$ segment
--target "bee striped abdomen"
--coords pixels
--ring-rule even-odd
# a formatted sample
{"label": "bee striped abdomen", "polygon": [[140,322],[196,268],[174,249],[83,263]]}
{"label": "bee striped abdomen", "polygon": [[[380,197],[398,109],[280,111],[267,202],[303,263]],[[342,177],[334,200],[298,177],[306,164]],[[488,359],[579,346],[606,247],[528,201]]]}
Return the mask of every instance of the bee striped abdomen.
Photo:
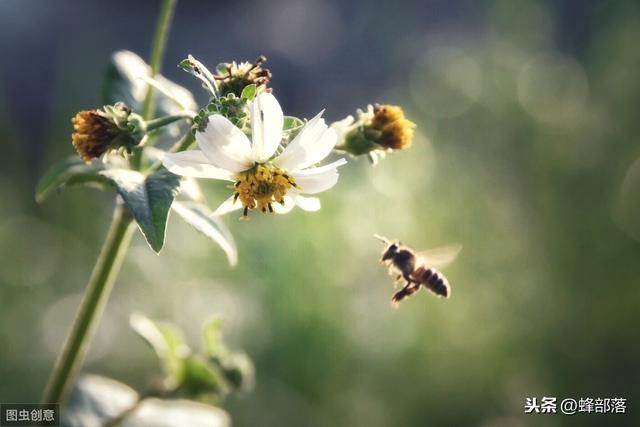
{"label": "bee striped abdomen", "polygon": [[439,272],[433,268],[428,268],[420,267],[414,274],[415,280],[419,282],[437,295],[447,298],[449,295],[449,285],[447,279]]}

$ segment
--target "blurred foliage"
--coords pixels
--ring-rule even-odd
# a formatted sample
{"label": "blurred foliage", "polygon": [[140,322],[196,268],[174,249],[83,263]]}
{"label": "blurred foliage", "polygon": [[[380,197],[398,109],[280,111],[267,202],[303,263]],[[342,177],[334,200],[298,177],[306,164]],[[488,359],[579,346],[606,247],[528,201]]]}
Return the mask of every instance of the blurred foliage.
{"label": "blurred foliage", "polygon": [[[570,1],[407,2],[401,8],[391,3],[281,0],[271,3],[197,5],[186,0],[178,8],[167,64],[176,63],[191,49],[204,63],[267,54],[274,75],[273,88],[286,109],[303,117],[327,105],[327,116],[337,119],[371,101],[392,102],[405,106],[408,118],[417,124],[415,145],[372,168],[363,160],[344,168],[339,186],[322,196],[323,208],[318,214],[293,213],[284,217],[257,217],[245,223],[226,218],[238,243],[239,265],[232,271],[218,249],[170,216],[167,247],[157,257],[140,237],[134,242],[84,369],[143,388],[153,359],[143,343],[126,333],[129,314],[136,311],[177,322],[189,340],[200,335],[198,327],[211,311],[221,313],[231,346],[245,349],[256,364],[256,389],[244,398],[231,397],[224,403],[236,425],[471,425],[494,426],[561,425],[639,425],[635,405],[640,399],[639,291],[638,137],[640,8],[636,1]],[[36,401],[69,325],[108,223],[112,200],[81,187],[52,198],[46,206],[36,207],[32,201],[34,177],[41,175],[42,159],[58,159],[71,152],[69,119],[76,111],[100,102],[85,94],[100,78],[110,52],[124,47],[144,54],[148,41],[137,37],[139,27],[151,28],[150,1],[126,9],[94,3],[50,2],[2,2],[2,51],[14,52],[5,42],[21,39],[20,49],[31,50],[39,68],[4,62],[0,71],[4,91],[0,99],[0,201],[0,344],[0,402]],[[444,271],[452,285],[452,298],[446,301],[419,294],[394,311],[388,301],[393,281],[377,263],[380,248],[372,233],[400,239],[418,249],[458,241],[466,247],[457,261]],[[524,416],[524,397],[559,397],[627,397],[628,416]],[[54,31],[57,21],[83,13],[74,32]],[[224,199],[225,188],[204,182],[211,206]],[[55,57],[42,56],[44,39],[57,33]],[[83,61],[69,65],[76,52],[83,52]],[[227,33],[225,44],[210,43]],[[176,70],[172,80],[186,82]],[[34,16],[27,24],[16,16]],[[78,37],[97,30],[96,37]]]}
{"label": "blurred foliage", "polygon": [[221,409],[186,400],[173,399],[167,400],[146,397],[142,398],[135,391],[124,384],[110,379],[95,375],[86,375],[80,378],[62,414],[61,425],[65,427],[113,427],[117,426],[126,427],[227,427],[231,425],[228,414]]}
{"label": "blurred foliage", "polygon": [[242,393],[252,390],[254,383],[254,368],[250,359],[243,353],[230,351],[222,340],[222,321],[217,318],[208,319],[204,325],[202,335],[202,351],[194,353],[186,343],[182,332],[172,323],[155,323],[142,315],[134,314],[130,321],[132,327],[154,350],[162,365],[164,376],[163,380],[150,392],[150,396],[173,397],[182,397],[201,401],[205,403],[217,404],[231,393]]}

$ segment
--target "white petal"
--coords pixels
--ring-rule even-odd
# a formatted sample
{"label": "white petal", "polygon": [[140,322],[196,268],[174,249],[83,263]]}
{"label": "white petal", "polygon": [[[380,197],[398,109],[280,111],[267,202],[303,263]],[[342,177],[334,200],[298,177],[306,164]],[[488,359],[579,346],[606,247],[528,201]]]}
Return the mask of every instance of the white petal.
{"label": "white petal", "polygon": [[298,176],[292,173],[292,177],[295,179],[296,183],[300,188],[300,192],[307,194],[313,194],[322,192],[328,190],[336,184],[338,180],[338,174],[337,169],[330,169],[320,174],[305,176]]}
{"label": "white petal", "polygon": [[325,122],[321,117],[322,111],[308,122],[301,131],[287,147],[283,153],[274,161],[281,168],[290,170],[301,169],[308,167],[319,162],[329,154],[336,144],[337,140],[337,135],[334,129],[328,128]]}
{"label": "white petal", "polygon": [[292,173],[292,175],[295,174],[295,176],[309,176],[321,174],[329,170],[334,169],[347,163],[346,159],[342,158],[333,162],[319,167],[309,168]]}
{"label": "white petal", "polygon": [[320,162],[330,154],[337,142],[337,134],[335,130],[330,128],[326,128],[320,137],[314,141],[310,141],[306,146],[307,147],[305,161],[298,165],[298,169],[303,169]]}
{"label": "white petal", "polygon": [[284,202],[284,206],[279,203],[272,203],[272,207],[275,213],[281,214],[285,214],[291,211],[295,206],[296,205],[294,201],[289,195],[283,197]]}
{"label": "white petal", "polygon": [[300,195],[296,193],[291,193],[291,197],[294,201],[297,206],[306,211],[312,212],[317,211],[321,208],[321,204],[319,199],[315,197],[305,197]]}
{"label": "white petal", "polygon": [[171,172],[178,175],[196,178],[207,178],[233,181],[232,175],[230,171],[213,166],[201,150],[191,150],[175,153],[168,153],[164,156],[163,165]]}
{"label": "white petal", "polygon": [[242,208],[242,205],[239,200],[234,200],[236,196],[231,196],[222,203],[212,214],[212,216],[221,216],[225,214]]}
{"label": "white petal", "polygon": [[284,116],[281,108],[275,97],[269,93],[262,93],[257,96],[249,106],[251,118],[252,134],[252,157],[258,162],[263,162],[269,159],[275,152],[281,142],[284,120]]}
{"label": "white petal", "polygon": [[315,137],[317,138],[322,130],[322,126],[325,122],[321,117],[325,110],[323,110],[310,120],[305,125],[298,134],[287,146],[283,152],[274,161],[275,164],[285,169],[290,169],[298,168],[298,164],[302,163],[305,158],[305,149],[302,142]]}
{"label": "white petal", "polygon": [[243,171],[251,167],[253,163],[251,156],[251,145],[249,140],[245,134],[222,115],[216,114],[209,117],[207,126],[203,132],[196,132],[196,141],[204,154],[214,166],[225,169],[235,173]]}

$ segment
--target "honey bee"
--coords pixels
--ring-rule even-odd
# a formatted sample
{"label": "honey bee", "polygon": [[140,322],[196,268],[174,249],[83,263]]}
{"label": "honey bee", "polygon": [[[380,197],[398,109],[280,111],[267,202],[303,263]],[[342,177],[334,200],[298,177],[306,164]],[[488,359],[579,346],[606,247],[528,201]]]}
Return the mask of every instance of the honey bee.
{"label": "honey bee", "polygon": [[423,286],[439,296],[448,298],[450,294],[450,287],[446,277],[435,268],[437,266],[441,267],[453,261],[463,247],[457,243],[421,252],[417,252],[398,241],[391,241],[379,235],[373,235],[379,240],[383,242],[386,246],[379,262],[390,268],[390,272],[397,274],[396,281],[404,280],[406,284],[392,296],[392,303],[398,303],[405,298],[411,296]]}

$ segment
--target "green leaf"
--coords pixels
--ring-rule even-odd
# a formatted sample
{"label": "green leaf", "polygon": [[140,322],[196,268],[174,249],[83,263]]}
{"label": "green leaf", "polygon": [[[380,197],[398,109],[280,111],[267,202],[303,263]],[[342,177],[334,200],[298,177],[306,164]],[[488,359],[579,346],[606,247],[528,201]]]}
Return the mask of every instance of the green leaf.
{"label": "green leaf", "polygon": [[255,369],[252,361],[245,353],[235,353],[227,356],[224,359],[220,360],[220,368],[228,385],[236,392],[241,393],[245,393],[253,389],[255,385]]}
{"label": "green leaf", "polygon": [[290,131],[297,130],[303,126],[304,126],[304,122],[300,119],[296,117],[290,116],[285,116],[284,119],[283,131]]}
{"label": "green leaf", "polygon": [[241,94],[241,98],[247,100],[253,100],[255,97],[257,92],[257,88],[255,84],[251,84],[244,87]]}
{"label": "green leaf", "polygon": [[[117,61],[115,54],[107,68],[104,80],[102,91],[102,100],[105,105],[114,104],[118,102],[123,102],[134,111],[141,111],[142,105],[142,99],[139,87],[142,86],[139,82],[134,81],[131,77],[133,73],[141,73],[143,76],[146,71],[144,65],[140,65],[134,62],[131,65],[123,63]],[[132,72],[128,72],[127,67],[135,67]]]}
{"label": "green leaf", "polygon": [[185,343],[184,337],[179,329],[171,324],[161,322],[157,323],[142,315],[134,313],[130,318],[130,324],[133,330],[139,335],[152,347],[159,359],[166,377],[166,382],[169,387],[174,387],[181,383],[184,376],[185,367],[184,362],[190,353],[190,349]]}
{"label": "green leaf", "polygon": [[203,352],[210,357],[219,357],[225,353],[226,353],[222,339],[222,319],[216,316],[206,320],[204,324],[202,333],[203,337]]}
{"label": "green leaf", "polygon": [[169,210],[173,201],[179,190],[180,178],[165,169],[161,169],[153,174],[147,176],[135,171],[123,169],[109,169],[99,173],[113,184],[133,215],[139,227],[151,248],[158,254],[162,248],[165,238],[165,233]]}
{"label": "green leaf", "polygon": [[183,59],[183,60],[179,62],[178,67],[188,72],[193,72],[194,70],[194,66],[193,62],[189,59]]}
{"label": "green leaf", "polygon": [[97,173],[104,169],[103,163],[97,162],[87,164],[76,156],[71,156],[66,159],[53,165],[40,180],[36,188],[35,198],[38,203],[43,202],[53,191],[61,191],[65,186],[75,184],[83,183],[85,184],[92,183],[98,186],[104,186],[104,179]]}
{"label": "green leaf", "polygon": [[216,91],[214,86],[215,82],[214,78],[210,71],[199,61],[195,59],[192,55],[188,55],[188,58],[181,61],[178,65],[178,67],[199,79],[202,83],[204,88],[208,90],[211,94],[215,95]]}
{"label": "green leaf", "polygon": [[195,355],[188,357],[185,361],[185,368],[183,382],[181,383],[179,392],[187,397],[201,399],[207,399],[207,396],[224,396],[229,392],[229,388],[221,372],[212,364],[199,355]]}
{"label": "green leaf", "polygon": [[[150,66],[135,53],[121,49],[113,54],[105,76],[102,93],[103,104],[114,104],[118,102],[123,102],[134,111],[138,112],[142,111],[142,104],[146,94],[149,83]],[[184,109],[193,109],[198,108],[190,91],[160,75],[156,75],[152,82],[154,87],[158,90],[155,98],[156,110],[159,116],[169,115]]]}
{"label": "green leaf", "polygon": [[285,116],[284,119],[283,129],[283,133],[287,139],[289,141],[293,140],[301,130],[305,123],[300,119],[296,117],[290,116]]}
{"label": "green leaf", "polygon": [[249,357],[245,353],[237,352],[233,353],[228,350],[224,343],[222,335],[222,320],[218,317],[213,316],[204,322],[203,329],[203,353],[208,359],[209,363],[214,364],[220,371],[227,384],[233,391],[240,392],[245,392],[253,388],[255,381],[255,372],[253,364]]}
{"label": "green leaf", "polygon": [[214,241],[224,251],[231,266],[236,266],[238,255],[236,246],[233,237],[228,229],[218,217],[213,217],[211,212],[206,206],[196,202],[179,202],[175,201],[172,206],[173,210],[197,230]]}

